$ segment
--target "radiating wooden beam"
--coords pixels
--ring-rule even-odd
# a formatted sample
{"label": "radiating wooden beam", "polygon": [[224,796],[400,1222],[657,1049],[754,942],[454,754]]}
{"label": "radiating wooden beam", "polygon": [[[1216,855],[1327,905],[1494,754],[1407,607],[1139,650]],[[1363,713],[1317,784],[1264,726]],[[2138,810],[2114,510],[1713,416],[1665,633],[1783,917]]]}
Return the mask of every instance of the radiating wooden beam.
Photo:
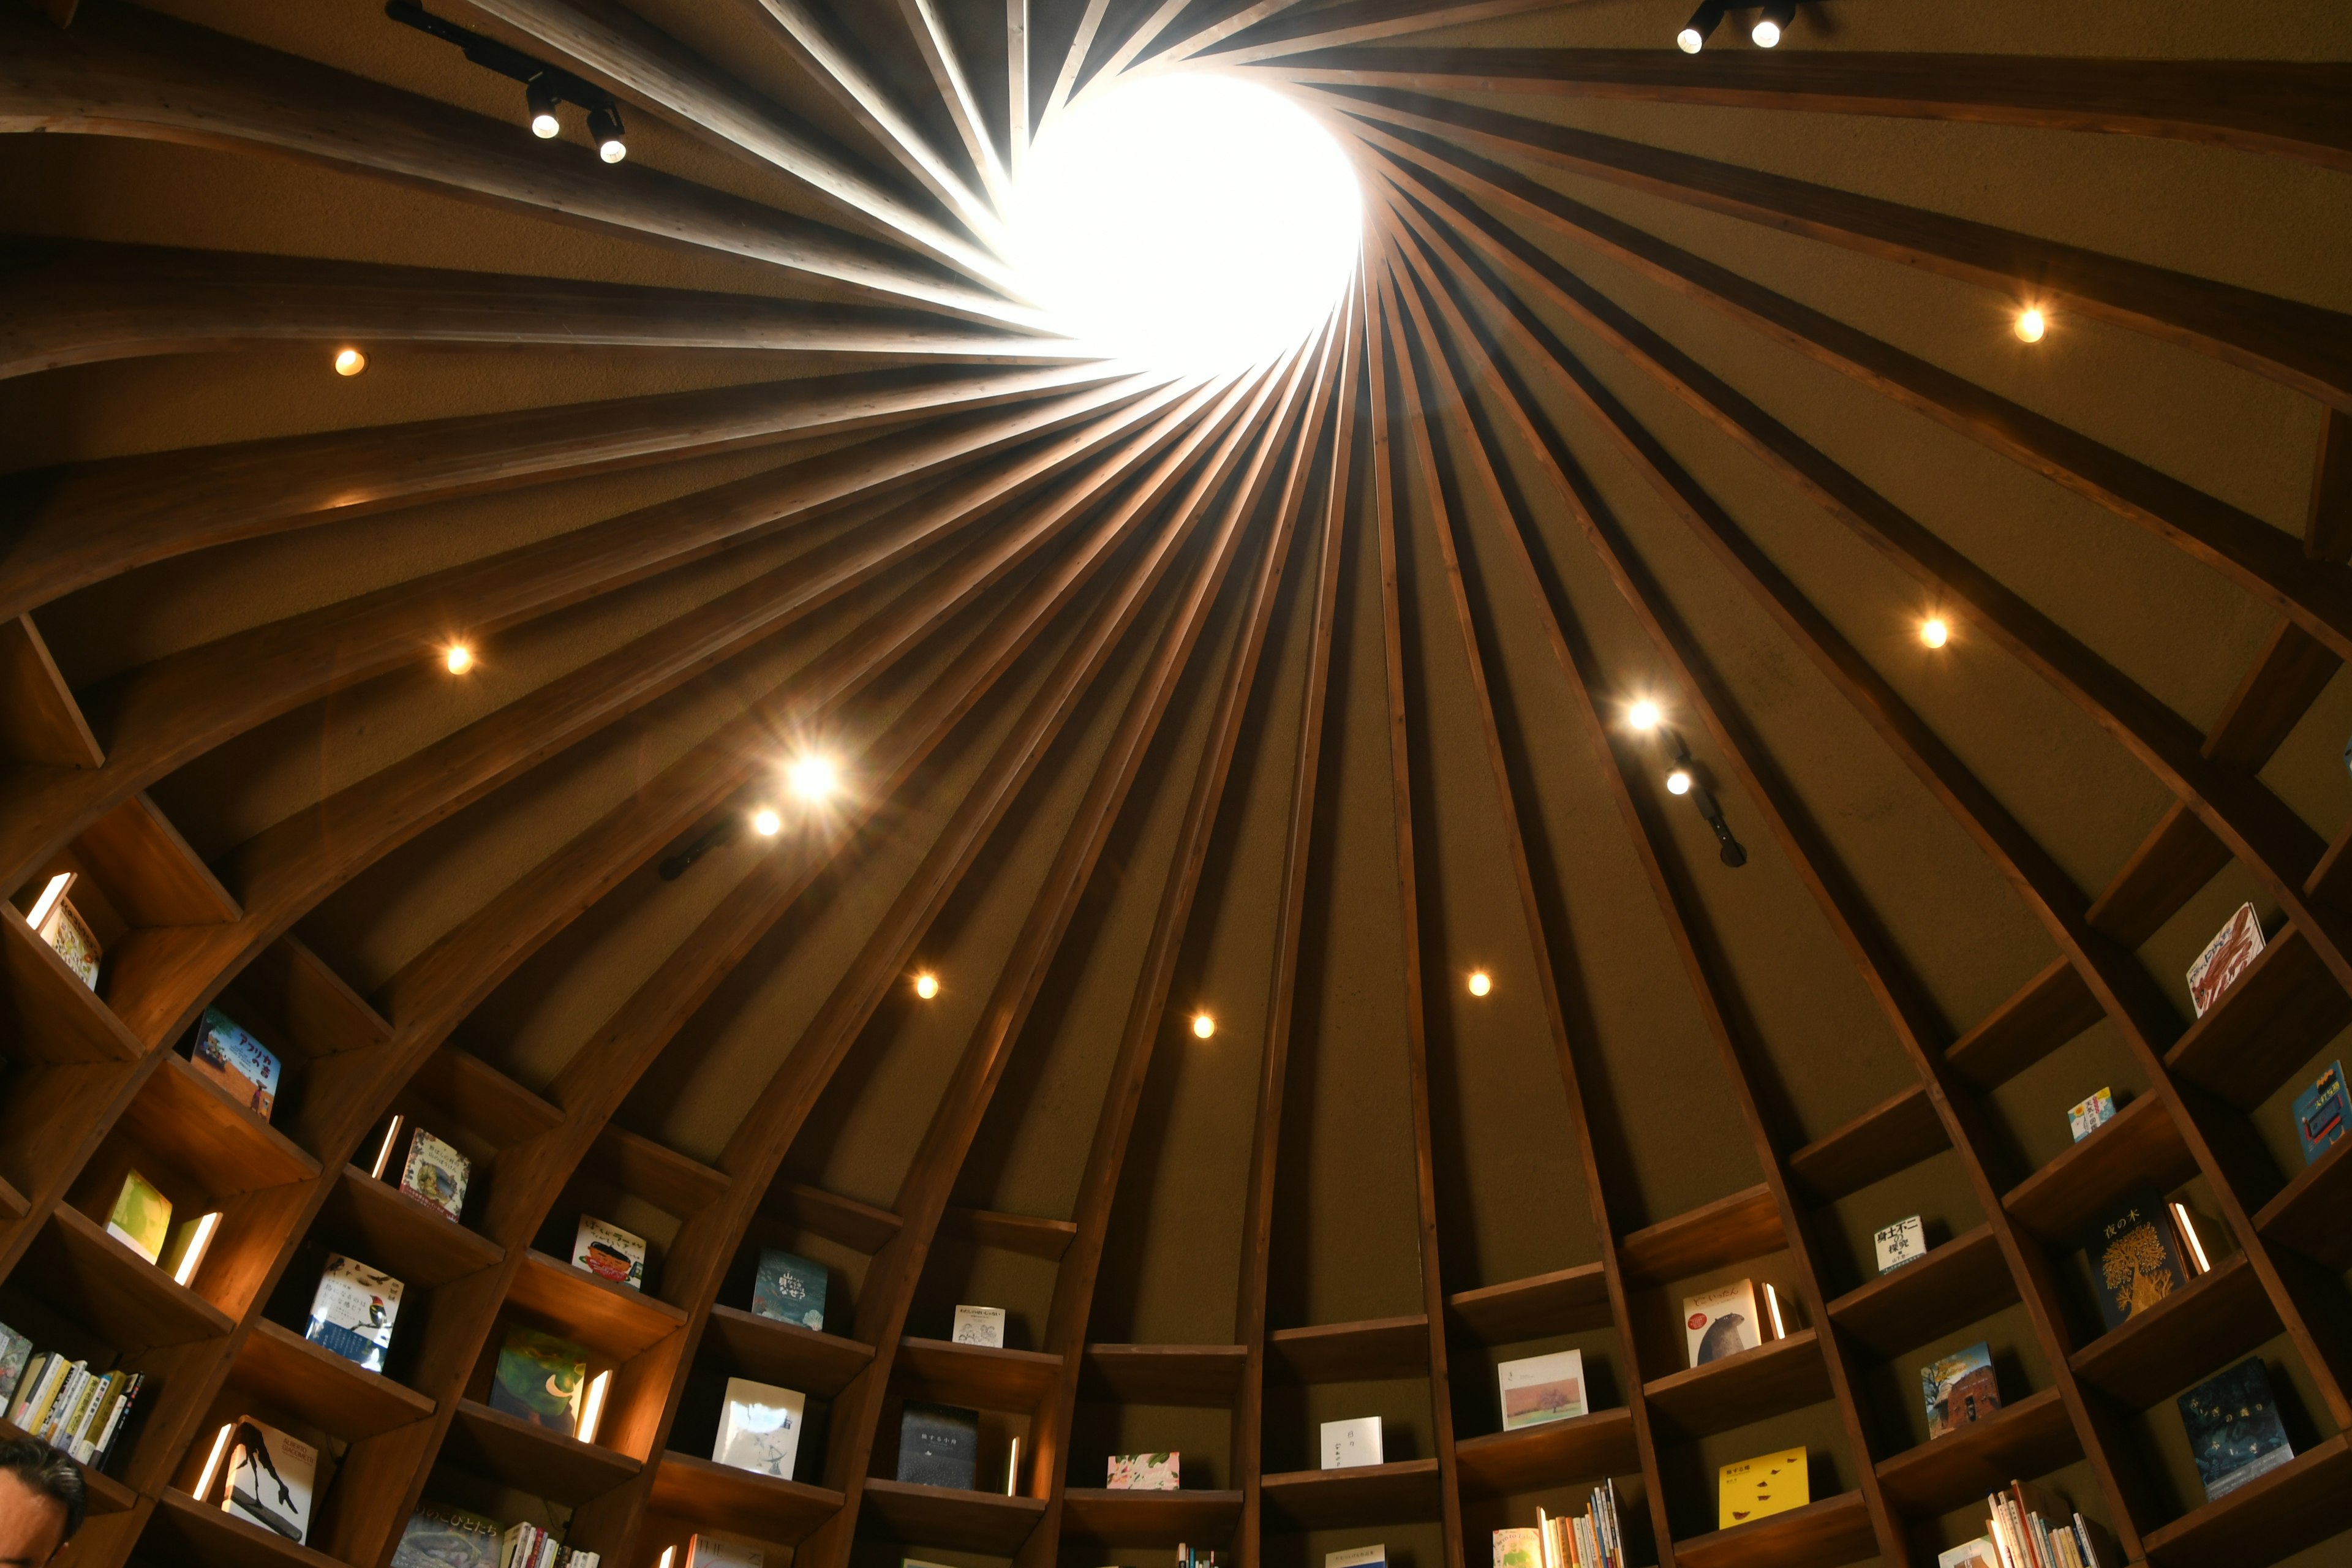
{"label": "radiating wooden beam", "polygon": [[1085,7],[1051,85],[1038,112],[1038,126],[1041,131],[1068,104],[1077,89],[1087,58],[1093,48],[1110,0],[1085,0]]}
{"label": "radiating wooden beam", "polygon": [[1016,184],[1026,163],[1033,131],[1032,110],[1030,0],[1005,0],[1005,27],[1007,56],[1007,145],[1008,174]]}
{"label": "radiating wooden beam", "polygon": [[972,89],[944,18],[939,14],[936,0],[898,0],[898,7],[918,53],[940,94],[940,100],[962,142],[966,155],[980,174],[983,187],[1002,213],[1009,206],[1010,182],[1003,160],[990,135],[983,112]]}
{"label": "radiating wooden beam", "polygon": [[1557,6],[1561,0],[1339,0],[1333,4],[1300,10],[1285,5],[1199,52],[1219,66],[1247,64],[1307,50],[1397,37]]}

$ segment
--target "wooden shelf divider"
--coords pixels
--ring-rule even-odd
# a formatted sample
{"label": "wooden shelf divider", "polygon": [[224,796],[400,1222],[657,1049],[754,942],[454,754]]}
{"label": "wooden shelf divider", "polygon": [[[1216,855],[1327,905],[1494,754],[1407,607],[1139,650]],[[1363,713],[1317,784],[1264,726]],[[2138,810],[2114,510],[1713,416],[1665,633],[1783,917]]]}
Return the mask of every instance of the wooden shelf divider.
{"label": "wooden shelf divider", "polygon": [[2352,1000],[2297,927],[2285,927],[2204,1015],[2196,1020],[2166,1054],[2166,1066],[2174,1074],[2245,1111],[2259,1106],[2323,1044],[2352,1021]]}
{"label": "wooden shelf divider", "polygon": [[2019,1292],[1990,1225],[1982,1225],[1928,1251],[1925,1255],[1831,1301],[1828,1310],[1836,1328],[1878,1354],[1891,1356],[1915,1348],[2019,1300]]}
{"label": "wooden shelf divider", "polygon": [[842,1508],[843,1494],[822,1487],[767,1476],[672,1451],[661,1454],[652,1483],[651,1507],[701,1528],[744,1535],[794,1547]]}
{"label": "wooden shelf divider", "polygon": [[1044,1500],[869,1479],[863,1489],[866,1503],[857,1519],[859,1532],[908,1545],[950,1548],[1001,1556],[1012,1556],[1025,1544],[1046,1510]]}
{"label": "wooden shelf divider", "polygon": [[2020,1479],[2036,1478],[2080,1458],[2081,1444],[2056,1389],[2045,1389],[2002,1407],[1990,1415],[1882,1461],[1876,1467],[1879,1482],[1890,1502],[1915,1516],[1932,1516],[1952,1510]]}
{"label": "wooden shelf divider", "polygon": [[1665,1282],[1769,1255],[1787,1245],[1779,1212],[1768,1185],[1760,1184],[1701,1207],[1628,1234],[1620,1239],[1621,1268],[1629,1285]]}
{"label": "wooden shelf divider", "polygon": [[1861,1493],[1851,1491],[1794,1510],[1674,1543],[1674,1553],[1679,1568],[1831,1568],[1876,1554],[1876,1540]]}
{"label": "wooden shelf divider", "polygon": [[1307,1384],[1388,1380],[1426,1376],[1429,1367],[1429,1321],[1423,1314],[1272,1331],[1266,1337],[1265,1362],[1268,1378]]}
{"label": "wooden shelf divider", "polygon": [[2133,1100],[2106,1123],[2073,1145],[2005,1194],[2002,1204],[2017,1223],[2048,1240],[2067,1243],[2101,1210],[2144,1185],[2168,1189],[2196,1173],[2196,1163],[2162,1100],[2152,1092]]}
{"label": "wooden shelf divider", "polygon": [[1119,1399],[1128,1403],[1224,1408],[1232,1404],[1247,1361],[1247,1348],[1240,1345],[1097,1343],[1085,1346],[1081,1389],[1082,1397]]}
{"label": "wooden shelf divider", "polygon": [[2255,1215],[2255,1230],[2267,1240],[2337,1271],[2352,1268],[2352,1228],[2343,1218],[2352,1208],[2352,1138],[2340,1142],[2304,1168]]}
{"label": "wooden shelf divider", "polygon": [[459,1402],[442,1449],[442,1461],[468,1467],[523,1492],[569,1506],[576,1506],[607,1494],[636,1476],[643,1468],[637,1459],[575,1438],[469,1399]]}
{"label": "wooden shelf divider", "polygon": [[2077,1351],[2069,1360],[2079,1380],[2131,1408],[2143,1408],[2221,1368],[2281,1331],[2280,1321],[2244,1253],[2231,1255],[2213,1268]]}
{"label": "wooden shelf divider", "polygon": [[1447,1300],[1449,1317],[1479,1342],[1492,1346],[1603,1327],[1612,1322],[1603,1268],[1593,1263],[1453,1294]]}
{"label": "wooden shelf divider", "polygon": [[874,1359],[873,1346],[730,1307],[712,1306],[706,1321],[704,1343],[719,1347],[730,1365],[754,1380],[778,1383],[820,1397],[832,1398]]}
{"label": "wooden shelf divider", "polygon": [[1950,1147],[1946,1131],[1924,1084],[1915,1083],[1829,1134],[1794,1152],[1788,1160],[1790,1173],[1813,1201],[1826,1203],[1843,1197],[1918,1163]]}
{"label": "wooden shelf divider", "polygon": [[1818,1331],[1809,1328],[1721,1359],[1645,1383],[1643,1392],[1654,1418],[1693,1436],[1708,1435],[1831,1398],[1831,1390]]}
{"label": "wooden shelf divider", "polygon": [[1370,1527],[1434,1521],[1439,1513],[1441,1489],[1438,1460],[1424,1458],[1349,1468],[1267,1474],[1261,1479],[1262,1505],[1272,1528],[1295,1530]]}
{"label": "wooden shelf divider", "polygon": [[1620,1408],[1538,1424],[1515,1430],[1456,1440],[1455,1463],[1465,1496],[1497,1497],[1543,1489],[1578,1480],[1633,1473],[1639,1465],[1630,1410]]}
{"label": "wooden shelf divider", "polygon": [[897,1392],[914,1397],[997,1411],[1018,1412],[1031,1410],[1054,1384],[1063,1359],[1048,1352],[1025,1352],[909,1337],[901,1341],[891,1371],[890,1386]]}
{"label": "wooden shelf divider", "polygon": [[1095,1488],[1066,1488],[1064,1492],[1063,1538],[1104,1545],[1167,1548],[1182,1543],[1219,1549],[1231,1541],[1242,1515],[1243,1493],[1237,1490],[1115,1490]]}
{"label": "wooden shelf divider", "polygon": [[383,1374],[369,1371],[266,1318],[256,1322],[240,1347],[231,1376],[259,1390],[306,1421],[348,1442],[357,1442],[433,1416],[434,1401]]}

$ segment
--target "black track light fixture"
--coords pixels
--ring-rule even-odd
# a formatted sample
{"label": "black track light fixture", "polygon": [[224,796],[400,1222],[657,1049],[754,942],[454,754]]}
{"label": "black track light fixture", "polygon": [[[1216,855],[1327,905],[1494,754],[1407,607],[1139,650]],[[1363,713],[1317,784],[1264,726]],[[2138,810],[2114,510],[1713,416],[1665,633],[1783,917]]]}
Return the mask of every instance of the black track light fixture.
{"label": "black track light fixture", "polygon": [[391,19],[459,47],[469,61],[524,84],[530,131],[542,140],[556,138],[562,129],[556,111],[558,105],[568,101],[589,110],[589,131],[604,163],[617,163],[627,155],[617,102],[610,93],[577,76],[488,37],[432,15],[414,0],[386,0],[385,14]]}
{"label": "black track light fixture", "polygon": [[559,134],[561,127],[556,110],[561,100],[557,93],[542,81],[535,79],[526,84],[526,102],[530,116],[530,128],[534,135],[541,139],[552,139]]}
{"label": "black track light fixture", "polygon": [[1661,728],[1674,764],[1664,782],[1670,794],[1689,798],[1719,843],[1719,858],[1727,867],[1737,868],[1746,864],[1748,853],[1733,834],[1717,802],[1699,778],[1697,769],[1682,737],[1671,728]]}
{"label": "black track light fixture", "polygon": [[587,124],[591,140],[603,162],[609,163],[618,163],[628,155],[618,106],[609,103],[590,110]]}
{"label": "black track light fixture", "polygon": [[1795,0],[1774,0],[1774,3],[1764,5],[1751,28],[1751,40],[1758,47],[1773,48],[1780,44],[1786,29],[1793,21],[1796,10]]}
{"label": "black track light fixture", "polygon": [[676,881],[699,859],[713,850],[730,843],[740,836],[744,822],[740,813],[730,813],[722,816],[703,833],[659,863],[657,868],[658,875],[666,881]]}
{"label": "black track light fixture", "polygon": [[1697,55],[1721,21],[1727,8],[1722,0],[1703,0],[1676,37],[1677,46],[1686,54]]}

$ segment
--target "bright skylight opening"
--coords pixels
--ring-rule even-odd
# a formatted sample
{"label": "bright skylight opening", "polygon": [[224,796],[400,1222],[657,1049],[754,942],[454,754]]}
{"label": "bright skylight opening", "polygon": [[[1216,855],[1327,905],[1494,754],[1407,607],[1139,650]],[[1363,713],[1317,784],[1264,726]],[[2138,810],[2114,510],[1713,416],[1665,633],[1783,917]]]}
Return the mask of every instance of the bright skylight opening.
{"label": "bright skylight opening", "polygon": [[1303,342],[1328,320],[1357,262],[1361,216],[1356,174],[1332,137],[1306,112],[1269,88],[1225,76],[1191,72],[1126,80],[1077,102],[1054,121],[1033,146],[1013,198],[1011,236],[1024,283],[1061,330],[1103,352],[1177,371],[1230,371],[1272,358]]}

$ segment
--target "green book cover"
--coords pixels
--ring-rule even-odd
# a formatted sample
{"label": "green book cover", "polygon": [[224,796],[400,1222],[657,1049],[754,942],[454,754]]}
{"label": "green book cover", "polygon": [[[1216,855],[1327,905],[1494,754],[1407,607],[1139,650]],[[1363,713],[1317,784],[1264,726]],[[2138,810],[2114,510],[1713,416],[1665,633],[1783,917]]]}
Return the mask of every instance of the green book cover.
{"label": "green book cover", "polygon": [[173,1208],[171,1201],[136,1170],[128,1172],[107,1224],[107,1232],[130,1247],[150,1263],[156,1262],[168,1238]]}
{"label": "green book cover", "polygon": [[509,1330],[499,1356],[489,1402],[491,1407],[570,1436],[575,1436],[581,1394],[587,1379],[587,1352],[583,1347],[535,1330],[518,1327]]}

